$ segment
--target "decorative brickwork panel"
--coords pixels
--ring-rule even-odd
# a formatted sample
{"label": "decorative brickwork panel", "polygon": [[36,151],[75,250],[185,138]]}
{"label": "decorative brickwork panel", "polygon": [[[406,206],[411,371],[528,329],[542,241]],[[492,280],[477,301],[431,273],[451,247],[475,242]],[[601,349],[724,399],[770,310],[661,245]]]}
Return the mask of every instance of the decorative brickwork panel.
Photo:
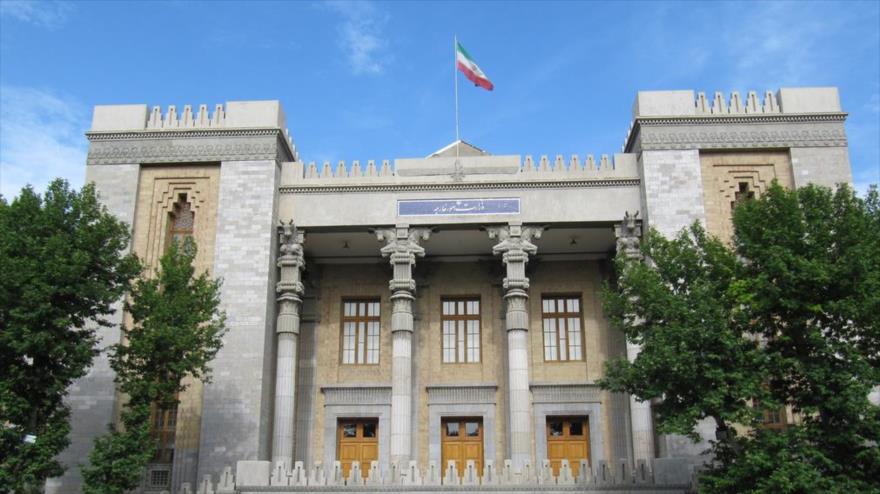
{"label": "decorative brickwork panel", "polygon": [[701,152],[700,157],[707,231],[728,242],[733,236],[732,221],[733,206],[743,200],[760,196],[770,185],[773,179],[777,179],[782,186],[789,188],[793,186],[792,170],[788,151],[768,151],[764,152]]}

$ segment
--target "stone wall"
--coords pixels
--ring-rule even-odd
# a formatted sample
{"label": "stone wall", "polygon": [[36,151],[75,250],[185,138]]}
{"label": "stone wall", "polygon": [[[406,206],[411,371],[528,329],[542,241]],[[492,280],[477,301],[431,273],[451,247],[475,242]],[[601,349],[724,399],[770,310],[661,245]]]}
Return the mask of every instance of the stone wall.
{"label": "stone wall", "polygon": [[228,161],[221,164],[217,215],[216,249],[214,255],[214,275],[223,279],[221,308],[226,311],[228,331],[224,337],[223,346],[213,363],[213,381],[204,387],[201,442],[199,453],[198,470],[200,475],[219,473],[223,466],[239,459],[260,459],[268,457],[270,444],[275,295],[275,236],[277,185],[280,170],[274,161]]}
{"label": "stone wall", "polygon": [[667,236],[671,236],[696,221],[705,223],[705,216],[702,177],[699,154],[698,150],[673,150],[669,151],[644,151],[640,162],[642,169],[643,209],[646,213],[646,222],[648,227],[657,229],[661,233]]}

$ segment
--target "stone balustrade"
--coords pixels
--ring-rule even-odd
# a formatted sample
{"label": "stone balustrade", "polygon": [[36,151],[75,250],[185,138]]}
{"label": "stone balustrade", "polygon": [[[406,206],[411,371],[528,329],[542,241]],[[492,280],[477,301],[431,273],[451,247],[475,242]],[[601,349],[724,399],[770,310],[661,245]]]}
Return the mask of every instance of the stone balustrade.
{"label": "stone balustrade", "polygon": [[311,469],[306,469],[301,461],[296,461],[291,469],[279,461],[273,468],[270,461],[238,461],[233,475],[233,467],[226,467],[217,482],[207,475],[195,489],[188,483],[182,485],[179,494],[233,494],[257,492],[374,492],[378,490],[385,492],[432,492],[461,491],[479,487],[479,491],[496,492],[539,490],[543,492],[598,492],[602,491],[683,494],[692,487],[692,473],[687,463],[678,459],[654,459],[651,467],[643,460],[638,462],[635,470],[631,469],[627,460],[621,459],[615,466],[601,460],[592,466],[585,460],[580,461],[578,474],[574,475],[568,460],[562,460],[556,475],[551,467],[551,461],[544,459],[538,467],[526,461],[520,469],[514,468],[512,460],[506,460],[500,467],[488,459],[480,471],[473,460],[469,460],[460,473],[452,460],[442,471],[433,460],[422,471],[415,460],[402,467],[393,462],[390,469],[383,471],[376,460],[366,467],[354,461],[347,476],[343,475],[341,463],[337,460],[329,469],[317,461]]}

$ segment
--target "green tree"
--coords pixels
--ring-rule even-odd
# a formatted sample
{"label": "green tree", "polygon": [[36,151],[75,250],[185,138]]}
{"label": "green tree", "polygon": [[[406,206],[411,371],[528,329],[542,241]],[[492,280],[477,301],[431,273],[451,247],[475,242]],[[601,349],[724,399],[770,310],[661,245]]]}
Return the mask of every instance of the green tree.
{"label": "green tree", "polygon": [[59,179],[51,183],[42,197],[28,186],[10,203],[0,196],[0,361],[0,487],[20,493],[41,489],[46,478],[61,475],[65,468],[55,458],[69,443],[69,408],[63,401],[70,383],[84,375],[98,352],[96,330],[109,325],[104,318],[113,313],[112,304],[120,299],[140,269],[135,257],[127,254],[130,237],[128,226],[114,218],[98,201],[93,185],[87,185],[80,191],[72,190],[66,181]]}
{"label": "green tree", "polygon": [[122,428],[112,428],[108,434],[96,440],[89,465],[83,469],[85,483],[84,490],[87,494],[123,493],[138,486],[146,465],[154,455],[156,444],[150,433],[149,419],[151,406],[168,409],[178,403],[178,393],[186,389],[185,376],[206,381],[210,378],[210,362],[222,346],[222,336],[225,331],[225,315],[220,309],[220,281],[212,279],[206,272],[196,276],[193,262],[196,255],[196,246],[192,238],[186,238],[183,243],[173,242],[160,260],[160,266],[153,277],[140,279],[135,284],[125,310],[131,315],[132,325],[124,330],[124,342],[113,347],[110,360],[119,390],[128,396],[122,412]]}
{"label": "green tree", "polygon": [[694,431],[698,422],[707,418],[715,419],[719,431],[728,431],[732,423],[750,423],[755,415],[748,400],[761,395],[763,380],[761,369],[766,367],[766,357],[747,335],[747,326],[738,312],[734,287],[737,258],[722,242],[708,235],[697,223],[670,240],[653,230],[648,232],[640,246],[649,263],[618,256],[615,262],[619,275],[616,285],[603,291],[604,309],[612,324],[623,330],[628,340],[641,345],[641,351],[633,364],[623,358],[610,361],[600,384],[613,391],[630,393],[643,400],[659,399],[655,407],[658,432],[685,434],[696,438]]}
{"label": "green tree", "polygon": [[[619,277],[616,286],[607,288],[605,304],[611,320],[633,341],[642,344],[642,352],[632,364],[621,359],[610,363],[603,385],[612,390],[630,392],[642,399],[659,399],[657,423],[660,432],[691,433],[698,419],[713,417],[720,433],[713,445],[714,461],[701,476],[701,492],[878,492],[880,473],[880,409],[867,401],[869,391],[880,384],[880,202],[875,188],[862,200],[845,185],[833,191],[815,185],[788,191],[774,183],[760,198],[743,203],[734,211],[734,236],[731,248],[708,236],[696,225],[671,241],[649,232],[642,248],[650,262],[641,265],[618,258]],[[760,416],[751,406],[755,399],[768,408],[789,406],[802,419],[781,432],[760,428]],[[751,426],[745,434],[737,436],[730,423]]]}

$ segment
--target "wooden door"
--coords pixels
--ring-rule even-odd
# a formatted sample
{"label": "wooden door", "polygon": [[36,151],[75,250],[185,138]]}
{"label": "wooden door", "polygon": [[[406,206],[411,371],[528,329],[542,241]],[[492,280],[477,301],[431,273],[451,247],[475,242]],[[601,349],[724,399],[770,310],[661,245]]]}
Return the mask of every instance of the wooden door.
{"label": "wooden door", "polygon": [[444,472],[450,460],[455,461],[460,477],[464,472],[468,460],[474,460],[478,475],[482,475],[483,463],[483,424],[480,418],[456,418],[442,419],[441,427],[442,449],[442,468]]}
{"label": "wooden door", "polygon": [[580,463],[582,459],[590,460],[589,437],[589,423],[587,417],[547,417],[547,447],[548,455],[554,474],[558,475],[562,459],[568,459],[571,466],[572,474],[575,478],[579,474]]}
{"label": "wooden door", "polygon": [[371,461],[378,460],[378,421],[374,419],[339,419],[338,424],[338,432],[337,458],[341,463],[343,475],[347,478],[353,461],[359,461],[363,478],[368,476]]}

